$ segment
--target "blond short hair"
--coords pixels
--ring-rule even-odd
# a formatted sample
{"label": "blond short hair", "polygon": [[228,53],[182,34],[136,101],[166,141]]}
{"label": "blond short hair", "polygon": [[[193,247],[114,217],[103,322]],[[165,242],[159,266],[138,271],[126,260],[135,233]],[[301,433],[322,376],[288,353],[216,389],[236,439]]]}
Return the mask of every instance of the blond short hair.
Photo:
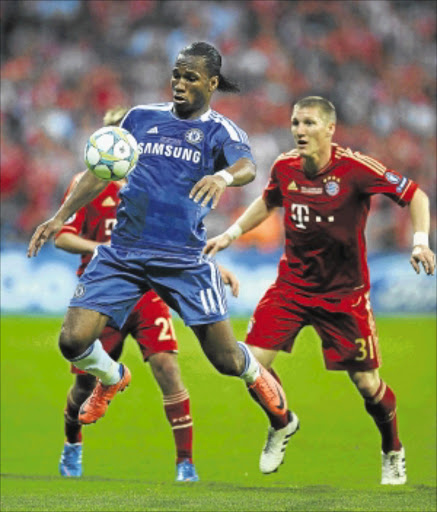
{"label": "blond short hair", "polygon": [[107,110],[104,115],[103,120],[104,126],[118,126],[121,121],[129,110],[127,107],[118,106],[111,109]]}
{"label": "blond short hair", "polygon": [[336,110],[332,102],[323,97],[317,96],[310,96],[302,98],[295,103],[294,108],[315,107],[319,108],[320,112],[324,115],[329,122],[336,123]]}

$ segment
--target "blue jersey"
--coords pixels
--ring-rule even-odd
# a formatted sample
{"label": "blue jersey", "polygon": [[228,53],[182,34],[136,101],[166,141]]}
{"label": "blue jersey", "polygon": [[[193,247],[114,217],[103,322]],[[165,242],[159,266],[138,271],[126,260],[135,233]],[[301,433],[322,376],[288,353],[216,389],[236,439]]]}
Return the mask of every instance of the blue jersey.
{"label": "blue jersey", "polygon": [[120,125],[129,131],[138,142],[139,158],[137,165],[128,177],[128,183],[120,192],[121,201],[117,213],[117,222],[111,237],[113,246],[133,249],[194,254],[200,252],[206,242],[206,231],[202,220],[210,210],[211,204],[203,207],[189,198],[190,189],[204,176],[212,174],[233,164],[242,157],[253,161],[246,133],[227,118],[210,109],[199,118],[192,120],[181,120],[172,113],[172,102],[133,107],[127,114]]}

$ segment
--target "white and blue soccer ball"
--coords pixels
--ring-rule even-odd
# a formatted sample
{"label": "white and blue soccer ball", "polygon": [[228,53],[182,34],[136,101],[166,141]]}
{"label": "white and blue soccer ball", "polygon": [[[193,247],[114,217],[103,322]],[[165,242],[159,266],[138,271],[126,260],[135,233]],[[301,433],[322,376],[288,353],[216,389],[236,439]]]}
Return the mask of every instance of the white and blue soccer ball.
{"label": "white and blue soccer ball", "polygon": [[134,168],[138,160],[138,149],[136,140],[128,131],[120,127],[112,126],[108,126],[100,129],[93,133],[89,138],[86,144],[84,154],[85,163],[89,170],[99,178],[108,181],[116,181],[125,178]]}

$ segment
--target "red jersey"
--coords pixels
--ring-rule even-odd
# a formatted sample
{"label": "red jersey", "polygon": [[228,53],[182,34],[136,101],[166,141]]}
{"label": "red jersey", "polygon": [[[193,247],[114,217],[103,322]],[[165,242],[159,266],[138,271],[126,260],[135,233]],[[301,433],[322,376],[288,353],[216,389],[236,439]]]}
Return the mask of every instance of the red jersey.
{"label": "red jersey", "polygon": [[[107,186],[98,196],[85,206],[77,211],[71,218],[66,221],[63,227],[56,235],[56,237],[63,233],[71,233],[82,236],[83,238],[104,243],[110,240],[112,230],[116,222],[116,213],[117,207],[120,201],[118,194],[124,183],[117,181],[110,181]],[[81,263],[77,271],[77,275],[81,276],[92,257],[92,254],[81,254]],[[83,172],[74,176],[64,196],[63,202],[70,193],[79,179],[84,173]]]}
{"label": "red jersey", "polygon": [[370,157],[333,144],[331,158],[327,165],[312,178],[308,178],[303,171],[301,158],[296,150],[280,155],[273,164],[269,181],[263,193],[263,198],[269,207],[284,206],[284,221],[286,241],[285,252],[279,264],[279,277],[306,294],[331,295],[348,294],[357,290],[366,291],[370,288],[365,239],[364,233],[373,193],[383,193],[404,207],[410,202],[417,188],[417,184]]}

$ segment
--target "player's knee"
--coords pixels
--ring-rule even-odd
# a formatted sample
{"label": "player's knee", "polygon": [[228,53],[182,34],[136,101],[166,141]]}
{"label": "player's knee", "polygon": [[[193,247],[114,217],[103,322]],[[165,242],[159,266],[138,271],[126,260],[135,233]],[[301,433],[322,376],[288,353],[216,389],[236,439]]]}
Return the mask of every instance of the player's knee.
{"label": "player's knee", "polygon": [[64,324],[61,330],[58,343],[61,352],[65,358],[70,360],[82,354],[88,347],[93,340],[86,336],[80,327],[81,326],[69,326]]}
{"label": "player's knee", "polygon": [[150,357],[150,363],[156,380],[164,394],[170,394],[178,392],[184,389],[179,368],[176,357],[174,355],[166,354],[157,354]]}
{"label": "player's knee", "polygon": [[372,397],[375,393],[379,385],[379,379],[378,375],[371,372],[356,372],[350,376],[351,378],[360,393],[364,398],[368,398]]}
{"label": "player's knee", "polygon": [[224,375],[235,376],[239,376],[243,371],[241,359],[239,351],[223,351],[215,355],[212,361],[213,365],[220,373]]}

